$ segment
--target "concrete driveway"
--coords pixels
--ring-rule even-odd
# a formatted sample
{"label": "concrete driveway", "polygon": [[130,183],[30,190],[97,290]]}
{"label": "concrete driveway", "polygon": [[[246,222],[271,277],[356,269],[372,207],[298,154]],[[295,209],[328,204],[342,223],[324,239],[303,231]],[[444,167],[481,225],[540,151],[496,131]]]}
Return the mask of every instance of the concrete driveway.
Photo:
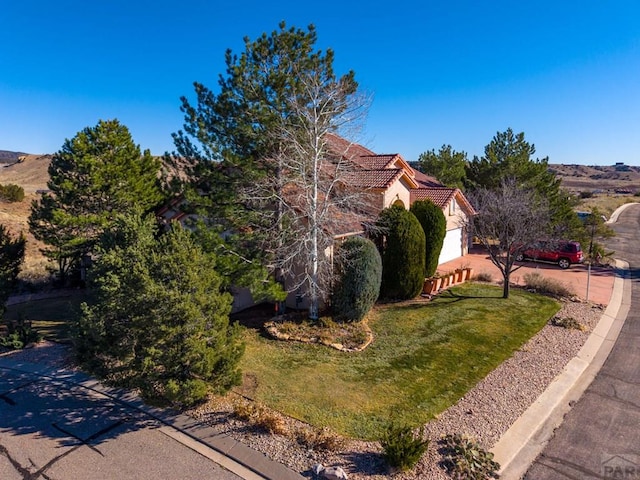
{"label": "concrete driveway", "polygon": [[[590,268],[586,265],[573,265],[568,269],[564,270],[554,264],[539,262],[526,261],[517,263],[520,268],[511,275],[511,284],[524,285],[524,274],[536,272],[548,278],[554,279],[566,285],[581,299],[604,305],[608,305],[613,287],[615,272],[612,267],[595,267]],[[497,267],[492,263],[488,254],[483,247],[474,247],[468,255],[439,266],[437,271],[442,272],[451,271],[461,267],[468,266],[474,268],[474,275],[482,272],[489,273],[492,277],[493,281],[497,282],[502,280],[502,275]]]}

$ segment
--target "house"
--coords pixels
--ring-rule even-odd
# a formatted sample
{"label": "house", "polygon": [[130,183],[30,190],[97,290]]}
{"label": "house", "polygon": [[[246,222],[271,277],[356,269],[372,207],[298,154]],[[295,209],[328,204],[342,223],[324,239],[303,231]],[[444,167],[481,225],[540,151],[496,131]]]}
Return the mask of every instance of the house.
{"label": "house", "polygon": [[[377,154],[363,146],[346,140],[336,135],[329,135],[328,143],[332,158],[345,165],[345,174],[340,178],[341,188],[359,190],[364,193],[366,207],[357,211],[351,204],[346,210],[333,206],[329,210],[328,220],[323,227],[332,239],[333,244],[324,246],[321,250],[328,259],[333,258],[333,246],[349,236],[365,234],[368,224],[372,224],[383,209],[397,204],[408,210],[414,201],[428,199],[441,208],[446,218],[446,234],[438,263],[441,264],[464,256],[468,251],[470,239],[463,226],[468,218],[476,213],[473,208],[459,189],[446,187],[436,179],[416,170],[399,154]],[[189,217],[181,211],[179,199],[167,205],[157,213],[166,222],[177,220],[182,222]],[[291,289],[291,282],[283,279],[290,289],[290,293],[286,301],[287,307],[298,308],[308,308],[307,292]],[[234,293],[233,311],[238,311],[253,305],[253,300],[247,289],[237,289]],[[296,186],[290,185],[291,204],[295,208],[297,193]],[[294,273],[299,276],[304,270],[304,266],[299,265],[299,270]],[[328,171],[324,173],[330,177],[332,173]]]}
{"label": "house", "polygon": [[467,219],[476,213],[462,192],[456,188],[443,187],[422,187],[411,191],[411,203],[417,200],[430,200],[442,209],[446,219],[446,233],[438,263],[442,264],[463,256],[467,254],[471,240],[464,226]]}
{"label": "house", "polygon": [[378,212],[393,205],[400,205],[408,209],[414,201],[428,199],[441,208],[447,221],[446,234],[438,264],[454,260],[467,254],[470,242],[470,238],[463,225],[469,217],[476,213],[460,189],[446,187],[436,179],[416,170],[399,154],[377,154],[361,145],[350,143],[340,137],[332,136],[331,141],[334,150],[357,165],[357,169],[350,178],[354,187],[364,189],[378,197],[375,201]]}

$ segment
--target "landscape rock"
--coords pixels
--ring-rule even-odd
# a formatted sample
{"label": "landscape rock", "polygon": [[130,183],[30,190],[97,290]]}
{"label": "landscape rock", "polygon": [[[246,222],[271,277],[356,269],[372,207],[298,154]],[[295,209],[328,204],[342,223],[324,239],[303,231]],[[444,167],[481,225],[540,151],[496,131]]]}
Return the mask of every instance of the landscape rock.
{"label": "landscape rock", "polygon": [[345,471],[340,467],[328,467],[323,470],[322,473],[323,478],[330,480],[348,480],[348,477]]}

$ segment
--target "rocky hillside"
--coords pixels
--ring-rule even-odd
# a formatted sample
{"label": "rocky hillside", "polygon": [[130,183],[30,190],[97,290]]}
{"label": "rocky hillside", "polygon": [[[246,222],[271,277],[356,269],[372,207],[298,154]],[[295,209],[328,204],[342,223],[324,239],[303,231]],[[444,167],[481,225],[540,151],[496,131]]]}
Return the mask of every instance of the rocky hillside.
{"label": "rocky hillside", "polygon": [[25,153],[21,152],[17,152],[2,150],[0,150],[0,164],[2,164],[13,163],[17,161],[20,156],[26,155]]}
{"label": "rocky hillside", "polygon": [[[561,179],[563,187],[574,192],[585,191],[599,193],[635,193],[640,192],[640,167],[621,164],[606,166],[597,166],[550,164],[548,168]],[[34,193],[38,190],[47,189],[46,185],[48,178],[47,168],[51,160],[51,155],[30,155],[19,152],[0,150],[0,184],[12,183],[22,186],[26,192]]]}
{"label": "rocky hillside", "polygon": [[621,163],[609,166],[594,166],[550,164],[549,169],[557,175],[561,179],[563,187],[571,191],[577,192],[586,191],[594,193],[629,193],[634,194],[640,191],[640,167],[636,166],[631,166]]}

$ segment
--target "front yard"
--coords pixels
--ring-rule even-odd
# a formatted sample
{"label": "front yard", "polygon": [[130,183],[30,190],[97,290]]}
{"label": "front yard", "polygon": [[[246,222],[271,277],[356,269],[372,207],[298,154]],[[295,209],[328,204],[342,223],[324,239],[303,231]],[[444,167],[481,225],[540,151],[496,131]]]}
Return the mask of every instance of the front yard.
{"label": "front yard", "polygon": [[[369,323],[374,335],[374,342],[361,353],[344,353],[322,345],[277,341],[263,337],[260,331],[251,328],[245,331],[247,346],[241,365],[244,375],[244,385],[239,392],[285,414],[319,427],[326,426],[339,433],[354,438],[377,439],[390,420],[415,426],[426,423],[453,404],[480,380],[540,330],[559,308],[559,304],[549,298],[514,289],[509,300],[503,300],[501,287],[482,284],[463,284],[449,290],[429,302],[421,300],[378,306],[370,316]],[[66,330],[70,308],[77,308],[78,298],[35,301],[10,307],[5,318],[16,319],[20,313],[47,338],[65,341],[68,334]]]}
{"label": "front yard", "polygon": [[276,410],[317,426],[327,426],[339,433],[356,438],[377,439],[389,421],[417,426],[426,423],[454,403],[479,381],[540,330],[559,308],[559,304],[551,299],[514,289],[509,300],[503,300],[501,288],[482,284],[464,284],[447,291],[429,302],[418,301],[378,306],[368,321],[376,339],[367,349],[359,353],[343,353],[327,347],[293,342],[280,342],[263,338],[257,330],[246,330],[247,347],[242,366],[245,378],[242,393]]}

